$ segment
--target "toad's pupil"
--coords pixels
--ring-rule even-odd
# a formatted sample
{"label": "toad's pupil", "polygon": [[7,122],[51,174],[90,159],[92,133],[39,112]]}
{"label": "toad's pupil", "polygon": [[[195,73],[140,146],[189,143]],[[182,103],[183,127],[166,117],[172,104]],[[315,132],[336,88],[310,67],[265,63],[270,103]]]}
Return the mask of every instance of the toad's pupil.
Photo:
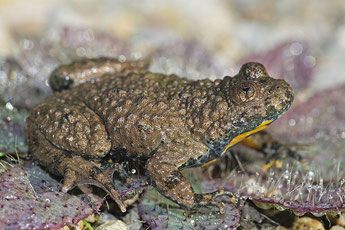
{"label": "toad's pupil", "polygon": [[249,87],[243,87],[242,89],[245,93],[245,97],[249,98],[253,96],[254,95],[254,91],[253,88]]}

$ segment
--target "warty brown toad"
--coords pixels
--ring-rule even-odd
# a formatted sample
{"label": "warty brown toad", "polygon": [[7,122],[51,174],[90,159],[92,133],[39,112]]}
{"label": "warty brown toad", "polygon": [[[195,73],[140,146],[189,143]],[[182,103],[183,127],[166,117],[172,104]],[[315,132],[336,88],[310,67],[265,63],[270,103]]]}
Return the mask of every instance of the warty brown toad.
{"label": "warty brown toad", "polygon": [[110,175],[97,162],[111,152],[114,159],[121,154],[131,160],[138,158],[145,159],[145,170],[156,189],[166,197],[187,208],[212,205],[219,207],[220,211],[224,211],[222,202],[215,198],[227,192],[216,192],[204,194],[196,194],[191,184],[180,171],[184,168],[204,165],[217,159],[230,147],[252,134],[261,130],[278,118],[290,107],[294,97],[293,90],[285,81],[271,78],[261,64],[252,62],[243,65],[238,74],[233,77],[226,76],[221,80],[212,81],[208,79],[193,81],[173,75],[167,75],[149,72],[144,62],[121,62],[115,59],[101,58],[77,61],[69,65],[60,67],[54,71],[50,79],[51,87],[57,91],[40,104],[34,107],[26,123],[26,132],[30,151],[40,164],[48,168],[51,172],[64,177],[63,191],[67,192],[77,184],[90,183],[103,188],[116,202],[125,213],[127,204],[121,199]]}

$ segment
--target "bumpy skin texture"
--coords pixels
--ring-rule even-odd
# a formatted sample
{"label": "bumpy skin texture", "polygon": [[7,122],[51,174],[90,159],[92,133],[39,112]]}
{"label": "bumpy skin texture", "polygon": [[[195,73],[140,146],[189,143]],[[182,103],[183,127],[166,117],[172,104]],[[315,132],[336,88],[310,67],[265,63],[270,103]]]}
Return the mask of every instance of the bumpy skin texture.
{"label": "bumpy skin texture", "polygon": [[[191,185],[181,172],[182,168],[202,165],[219,157],[229,147],[237,143],[250,134],[262,129],[283,114],[290,106],[293,100],[293,91],[285,81],[269,77],[264,67],[258,63],[246,63],[235,77],[226,77],[222,80],[204,80],[192,81],[173,75],[166,75],[148,72],[142,64],[126,62],[122,63],[114,59],[92,59],[80,61],[61,67],[54,72],[50,80],[55,90],[65,89],[74,83],[74,88],[55,93],[33,109],[26,123],[26,130],[30,150],[41,164],[48,167],[51,172],[64,176],[63,191],[67,191],[79,183],[93,183],[105,189],[117,203],[122,211],[126,211],[126,202],[120,199],[109,173],[100,167],[97,161],[110,152],[116,157],[117,152],[125,152],[126,157],[132,160],[137,158],[146,159],[146,172],[153,184],[162,194],[181,205],[190,208],[201,206],[216,205],[223,212],[222,203],[214,199],[227,192],[217,192],[205,194],[196,194]],[[85,69],[89,70],[94,68],[85,75]]]}

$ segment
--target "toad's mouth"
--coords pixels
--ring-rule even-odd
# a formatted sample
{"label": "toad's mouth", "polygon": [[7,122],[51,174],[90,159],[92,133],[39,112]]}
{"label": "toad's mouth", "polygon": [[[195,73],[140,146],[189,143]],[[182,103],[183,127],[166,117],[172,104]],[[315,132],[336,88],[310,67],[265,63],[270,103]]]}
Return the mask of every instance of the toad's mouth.
{"label": "toad's mouth", "polygon": [[268,120],[270,121],[265,121],[263,122],[258,126],[254,129],[247,132],[241,134],[232,139],[228,145],[224,149],[222,154],[226,152],[228,148],[229,148],[243,140],[250,135],[260,131],[266,128],[269,124],[273,122],[273,120]]}

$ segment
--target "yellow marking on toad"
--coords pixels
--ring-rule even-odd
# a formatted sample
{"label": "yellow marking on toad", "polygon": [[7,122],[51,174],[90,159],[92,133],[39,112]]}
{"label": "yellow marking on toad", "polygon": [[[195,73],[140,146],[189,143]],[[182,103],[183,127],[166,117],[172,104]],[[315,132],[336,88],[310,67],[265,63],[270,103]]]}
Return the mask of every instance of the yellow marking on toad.
{"label": "yellow marking on toad", "polygon": [[244,139],[250,135],[257,132],[262,130],[266,128],[269,124],[273,122],[273,120],[269,120],[271,121],[266,121],[261,124],[256,128],[255,129],[242,134],[241,134],[233,139],[231,141],[226,147],[223,152],[224,153],[230,147],[236,144]]}
{"label": "yellow marking on toad", "polygon": [[266,171],[274,165],[278,168],[281,168],[283,163],[282,162],[278,160],[276,160],[269,162],[269,163],[262,166],[262,170],[265,171]]}
{"label": "yellow marking on toad", "polygon": [[204,167],[210,164],[211,164],[217,160],[218,159],[214,159],[210,161],[203,164],[202,167]]}
{"label": "yellow marking on toad", "polygon": [[[248,132],[242,134],[234,138],[227,146],[223,152],[223,153],[230,147],[245,139],[247,137],[252,134],[262,130],[266,128],[273,120],[269,120],[271,121],[266,121],[261,124],[256,128],[255,129]],[[257,149],[261,148],[254,142],[255,141],[249,140],[244,144],[247,145],[249,147],[257,148]],[[203,164],[202,167],[204,167],[216,161],[218,159],[214,159],[210,161]]]}
{"label": "yellow marking on toad", "polygon": [[229,199],[232,203],[236,202],[236,199],[234,195],[233,197],[229,197]]}
{"label": "yellow marking on toad", "polygon": [[258,150],[262,150],[262,147],[250,137],[249,137],[245,138],[245,139],[241,141],[241,145],[242,144],[250,148]]}

